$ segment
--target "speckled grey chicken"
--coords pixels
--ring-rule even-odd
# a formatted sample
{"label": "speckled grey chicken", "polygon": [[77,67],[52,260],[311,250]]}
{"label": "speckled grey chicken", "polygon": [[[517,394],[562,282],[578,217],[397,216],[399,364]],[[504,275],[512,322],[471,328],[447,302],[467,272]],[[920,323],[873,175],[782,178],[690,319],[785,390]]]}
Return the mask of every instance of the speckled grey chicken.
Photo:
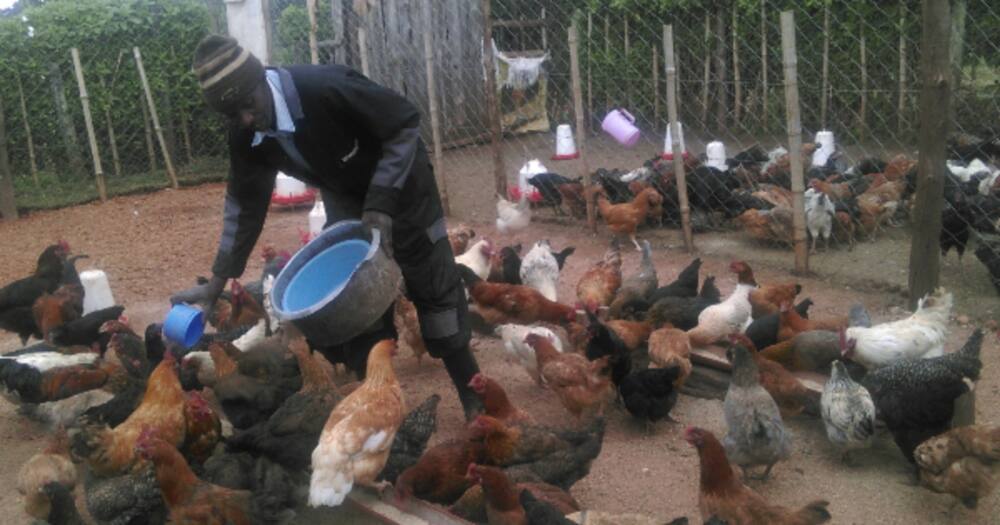
{"label": "speckled grey chicken", "polygon": [[376,479],[394,482],[400,473],[417,462],[425,450],[430,437],[436,430],[436,411],[441,398],[439,394],[433,394],[410,412],[404,419],[398,430],[390,449],[388,458],[384,468]]}
{"label": "speckled grey chicken", "polygon": [[949,430],[954,412],[954,400],[969,391],[973,383],[979,379],[982,363],[979,357],[983,339],[983,331],[978,329],[973,332],[960,350],[939,357],[901,361],[869,372],[861,383],[869,390],[875,403],[878,417],[885,422],[896,443],[909,462],[914,463],[914,449],[925,440]]}
{"label": "speckled grey chicken", "polygon": [[724,401],[724,414],[728,430],[722,442],[730,462],[741,467],[746,472],[748,468],[761,465],[767,466],[762,476],[766,479],[775,463],[789,457],[791,448],[790,437],[785,427],[777,404],[768,392],[760,385],[758,368],[748,350],[742,346],[735,346],[731,349],[733,370],[731,382]]}
{"label": "speckled grey chicken", "polygon": [[656,269],[651,258],[651,247],[648,240],[643,240],[641,244],[642,255],[638,272],[625,278],[622,283],[609,307],[610,318],[615,319],[621,318],[622,311],[625,305],[634,300],[646,300],[658,286],[658,279]]}
{"label": "speckled grey chicken", "polygon": [[838,360],[833,362],[831,375],[824,387],[821,399],[821,413],[828,438],[836,446],[844,451],[844,460],[848,459],[848,455],[851,450],[870,446],[874,435],[875,425],[875,406],[870,393],[862,386],[851,378],[844,363]]}
{"label": "speckled grey chicken", "polygon": [[166,509],[156,477],[155,470],[151,464],[147,464],[134,473],[110,478],[89,478],[84,481],[86,505],[91,516],[101,525],[136,525],[162,523],[166,520]]}

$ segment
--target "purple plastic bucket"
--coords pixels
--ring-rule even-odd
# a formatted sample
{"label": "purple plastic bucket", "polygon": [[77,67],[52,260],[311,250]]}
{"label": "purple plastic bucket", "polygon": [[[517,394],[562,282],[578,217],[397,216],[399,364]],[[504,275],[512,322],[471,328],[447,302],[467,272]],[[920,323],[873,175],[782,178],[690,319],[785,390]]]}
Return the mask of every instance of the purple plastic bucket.
{"label": "purple plastic bucket", "polygon": [[640,135],[640,131],[634,124],[635,120],[634,116],[624,109],[614,109],[608,113],[602,122],[602,129],[610,135],[617,141],[624,146],[629,148],[633,146],[638,142]]}

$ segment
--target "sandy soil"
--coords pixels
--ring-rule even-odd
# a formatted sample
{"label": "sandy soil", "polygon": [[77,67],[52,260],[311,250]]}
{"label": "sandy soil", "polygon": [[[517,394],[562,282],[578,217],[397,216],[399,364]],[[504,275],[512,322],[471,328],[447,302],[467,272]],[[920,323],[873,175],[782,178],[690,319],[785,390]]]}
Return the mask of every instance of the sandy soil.
{"label": "sandy soil", "polygon": [[[28,274],[40,250],[56,239],[67,239],[75,252],[91,254],[79,268],[99,267],[108,273],[114,293],[137,327],[162,318],[168,308],[167,297],[209,270],[221,226],[222,185],[207,186],[120,198],[104,203],[34,214],[14,223],[0,223],[5,262],[0,266],[0,283]],[[952,505],[952,498],[903,484],[905,461],[886,435],[872,449],[858,454],[860,467],[845,467],[826,441],[820,420],[799,417],[788,422],[795,440],[792,458],[776,467],[771,481],[751,485],[774,502],[794,507],[816,498],[829,499],[835,523],[998,523],[1000,496],[981,502],[976,514]],[[720,402],[682,396],[672,415],[680,424],[660,424],[651,435],[620,409],[611,410],[603,452],[593,465],[591,475],[573,487],[573,494],[585,507],[614,512],[643,512],[667,521],[683,514],[697,520],[697,455],[680,437],[685,425],[699,425],[720,434],[724,429]],[[909,245],[904,232],[897,229],[875,244],[864,244],[852,252],[837,250],[812,259],[817,275],[799,279],[819,314],[844,312],[853,302],[864,302],[877,322],[903,316],[906,259]],[[479,147],[448,155],[445,163],[454,214],[503,245],[546,238],[557,248],[572,244],[579,250],[567,262],[559,292],[564,301],[574,300],[576,279],[603,253],[609,235],[603,227],[595,237],[581,225],[558,223],[544,210],[530,229],[517,235],[496,235],[491,224],[494,214],[488,156]],[[706,274],[715,274],[724,295],[735,286],[725,269],[732,258],[744,258],[754,267],[759,283],[790,278],[791,252],[751,244],[739,232],[698,235],[696,241]],[[0,467],[7,475],[0,477],[0,523],[26,523],[15,487],[16,471],[24,460],[43,447],[46,430],[16,414],[15,406],[0,401]],[[537,388],[520,368],[504,361],[498,339],[476,338],[477,356],[485,372],[500,379],[514,400],[542,421],[570,424],[570,419],[551,394]],[[396,362],[409,404],[416,404],[435,391],[443,395],[435,442],[457,436],[462,425],[458,402],[442,367],[433,360],[418,362],[405,352]],[[960,274],[957,263],[946,262],[943,283],[956,290],[956,315],[969,316],[969,325],[953,322],[949,348],[958,348],[975,324],[997,317],[998,303],[975,260],[969,260]],[[996,337],[989,337],[983,350],[984,374],[978,386],[978,422],[1000,422],[1000,361]],[[642,231],[641,235],[651,241],[661,282],[671,280],[691,258],[682,251],[676,230]],[[270,216],[260,242],[294,250],[298,243],[298,230],[306,227],[306,210],[275,210]],[[507,166],[521,163],[528,154],[550,151],[542,140],[506,150]],[[592,160],[590,165],[631,165],[645,155],[634,151],[626,158]],[[0,335],[0,352],[17,348],[17,338]],[[638,267],[638,253],[625,254],[626,274]],[[248,271],[256,276],[261,262],[255,257]],[[556,166],[560,171],[573,172],[575,165]],[[304,516],[300,522],[320,522]]]}

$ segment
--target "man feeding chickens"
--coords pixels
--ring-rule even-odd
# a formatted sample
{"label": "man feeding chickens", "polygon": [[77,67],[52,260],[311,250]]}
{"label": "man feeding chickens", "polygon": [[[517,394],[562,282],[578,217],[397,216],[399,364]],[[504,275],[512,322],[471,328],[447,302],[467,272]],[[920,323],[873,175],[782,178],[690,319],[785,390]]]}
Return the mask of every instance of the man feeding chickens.
{"label": "man feeding chickens", "polygon": [[[209,282],[174,295],[170,300],[214,306],[228,279],[240,276],[263,227],[276,175],[279,170],[320,188],[327,215],[327,225],[346,219],[360,219],[367,228],[379,230],[385,252],[399,263],[408,293],[417,308],[420,326],[429,354],[442,359],[469,418],[477,412],[479,400],[467,385],[479,368],[469,348],[471,334],[467,319],[466,297],[446,233],[446,226],[430,161],[419,133],[419,111],[399,94],[342,65],[303,65],[265,68],[258,59],[229,37],[212,35],[202,40],[194,53],[193,69],[209,107],[227,117],[230,169],[223,214],[223,231]],[[363,334],[339,347],[319,349],[333,362],[342,362],[363,376],[368,352],[377,340],[396,337],[392,307]]]}

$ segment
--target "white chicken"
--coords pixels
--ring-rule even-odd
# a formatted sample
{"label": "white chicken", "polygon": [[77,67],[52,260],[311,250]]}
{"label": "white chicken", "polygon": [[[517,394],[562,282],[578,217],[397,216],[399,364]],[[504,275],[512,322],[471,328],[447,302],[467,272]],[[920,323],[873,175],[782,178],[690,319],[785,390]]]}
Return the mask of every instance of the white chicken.
{"label": "white chicken", "polygon": [[493,254],[493,247],[491,242],[487,239],[482,239],[471,246],[466,252],[459,256],[455,257],[455,262],[464,265],[469,268],[481,279],[486,280],[489,274],[490,268],[490,261]]}
{"label": "white chicken", "polygon": [[752,307],[749,298],[750,293],[757,285],[750,266],[742,261],[733,261],[730,266],[730,271],[738,275],[738,282],[736,288],[725,301],[708,307],[699,314],[697,326],[688,332],[692,346],[698,348],[704,347],[733,333],[742,332],[751,320]]}
{"label": "white chicken", "polygon": [[519,274],[522,283],[539,291],[547,299],[551,301],[557,301],[557,289],[559,277],[559,265],[553,254],[548,240],[542,240],[535,243],[531,250],[522,258]]}
{"label": "white chicken", "polygon": [[396,433],[403,420],[405,404],[402,391],[393,369],[391,360],[396,351],[394,340],[383,340],[375,345],[369,354],[365,381],[338,404],[331,413],[320,436],[318,444],[312,453],[312,469],[308,497],[309,506],[339,506],[355,484],[375,485],[375,478],[384,467]]}
{"label": "white chicken", "polygon": [[[267,314],[270,319],[261,319],[242,336],[233,341],[234,346],[244,352],[267,339],[267,327],[280,327],[280,322],[276,315],[270,298],[275,279],[274,276],[268,275],[262,280],[263,302],[263,306]],[[271,334],[276,336],[280,328]]]}
{"label": "white chicken", "polygon": [[550,329],[542,326],[530,326],[514,324],[504,324],[495,327],[495,334],[502,338],[508,359],[515,360],[522,365],[532,378],[541,386],[543,382],[538,369],[536,356],[533,348],[523,341],[529,333],[536,334],[549,340],[558,352],[563,352],[562,340]]}
{"label": "white chicken", "polygon": [[836,211],[835,207],[827,195],[810,187],[804,194],[805,200],[805,212],[807,228],[812,239],[811,253],[816,253],[816,246],[818,238],[822,236],[824,240],[824,245],[825,249],[829,250],[829,241],[832,231],[833,221]]}
{"label": "white chicken", "polygon": [[905,359],[912,359],[936,357],[943,355],[945,342],[948,333],[947,324],[953,304],[953,295],[942,288],[938,288],[935,292],[926,296],[919,301],[917,310],[907,318],[870,327],[853,326],[846,329],[841,345],[842,355],[870,369],[883,367]]}
{"label": "white chicken", "polygon": [[518,202],[516,203],[509,201],[498,195],[497,205],[496,203],[497,213],[496,226],[499,232],[503,233],[512,232],[524,229],[530,224],[531,218],[531,210],[528,202],[526,193],[522,193]]}

